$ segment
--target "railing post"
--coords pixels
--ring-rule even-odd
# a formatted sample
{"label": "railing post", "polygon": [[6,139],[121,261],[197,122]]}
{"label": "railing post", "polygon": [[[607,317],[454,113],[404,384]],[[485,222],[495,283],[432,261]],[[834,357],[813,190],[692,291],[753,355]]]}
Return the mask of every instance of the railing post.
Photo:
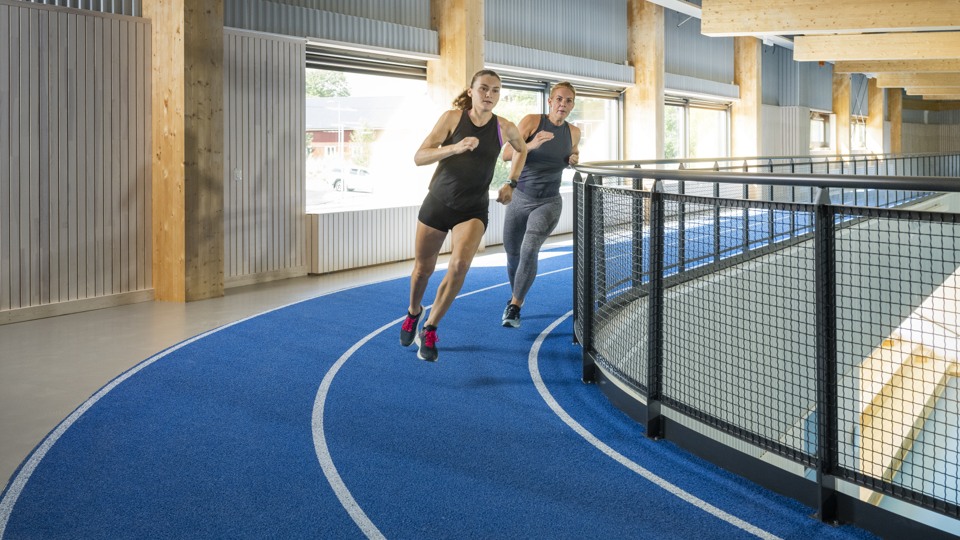
{"label": "railing post", "polygon": [[[714,262],[719,262],[721,258],[721,209],[719,204],[714,203]],[[713,184],[713,196],[716,200],[720,198],[720,183],[715,181]],[[719,163],[715,161],[714,170],[718,171],[720,170]]]}
{"label": "railing post", "polygon": [[[750,214],[749,205],[745,205],[743,212],[743,252],[745,253],[749,251],[750,241]],[[750,195],[749,184],[745,183],[744,182],[742,190],[742,196],[745,201],[750,199]],[[750,172],[746,161],[744,161],[743,172]]]}
{"label": "railing post", "polygon": [[648,297],[647,360],[647,404],[646,437],[658,440],[664,436],[664,428],[661,407],[663,376],[663,283],[664,261],[664,230],[665,212],[662,197],[662,181],[657,180],[651,195],[651,270],[650,293]]}
{"label": "railing post", "polygon": [[[581,174],[578,170],[574,175],[573,184],[573,207],[575,212],[573,222],[573,232],[574,246],[572,260],[573,258],[574,278],[572,283],[574,300],[573,307],[573,320],[577,321],[581,320],[581,309],[580,302],[576,302],[577,296],[577,285],[580,281],[579,277],[583,271],[579,263],[581,261],[580,250],[584,249],[583,242],[577,242],[581,238],[580,234],[582,225],[578,216],[583,215],[580,211],[583,197],[582,193],[585,189],[583,179]],[[573,331],[573,344],[579,344],[577,332]]]}
{"label": "railing post", "polygon": [[834,474],[838,459],[837,368],[836,329],[835,262],[835,217],[828,191],[822,188],[817,202],[815,218],[815,274],[817,335],[816,344],[816,387],[817,403],[816,412],[817,450],[818,518],[824,522],[835,522],[837,518],[837,494]]}
{"label": "railing post", "polygon": [[[635,193],[631,201],[633,218],[632,227],[632,238],[634,253],[631,270],[632,276],[632,287],[635,289],[643,286],[643,258],[644,254],[643,243],[644,237],[643,233],[645,221],[644,209],[645,199]],[[632,186],[635,191],[643,191],[642,178],[634,177],[632,180]],[[636,168],[641,168],[638,164]]]}
{"label": "railing post", "polygon": [[[589,383],[595,381],[595,373],[596,367],[591,354],[593,346],[593,326],[595,299],[594,282],[594,276],[596,267],[594,244],[596,236],[593,223],[593,201],[594,197],[593,188],[596,181],[593,174],[589,174],[583,186],[583,246],[582,250],[583,260],[583,285],[582,304],[579,309],[582,331],[581,341],[582,359],[582,381]],[[602,240],[602,230],[600,236]]]}

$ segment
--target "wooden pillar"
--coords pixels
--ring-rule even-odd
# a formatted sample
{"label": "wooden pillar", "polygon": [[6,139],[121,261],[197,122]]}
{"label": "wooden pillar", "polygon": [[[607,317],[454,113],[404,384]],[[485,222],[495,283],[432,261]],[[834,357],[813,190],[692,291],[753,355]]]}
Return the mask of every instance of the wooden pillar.
{"label": "wooden pillar", "polygon": [[224,271],[223,172],[223,0],[143,0],[143,15],[152,20],[153,216],[153,272],[155,299],[182,302],[222,296]]}
{"label": "wooden pillar", "polygon": [[628,0],[628,59],[634,70],[634,85],[626,90],[624,104],[624,158],[630,160],[661,159],[664,153],[664,8],[645,0]]}
{"label": "wooden pillar", "polygon": [[851,146],[850,139],[851,99],[851,81],[850,74],[843,74],[833,73],[833,88],[832,105],[836,120],[835,133],[835,148],[838,155],[849,155]]}
{"label": "wooden pillar", "polygon": [[870,78],[868,81],[868,111],[866,140],[867,148],[870,152],[878,154],[884,153],[884,89],[878,88],[876,78]]}
{"label": "wooden pillar", "polygon": [[734,83],[739,87],[740,99],[731,107],[731,123],[732,157],[748,157],[759,156],[760,150],[762,95],[762,78],[761,74],[762,62],[762,41],[754,37],[734,37]]}
{"label": "wooden pillar", "polygon": [[890,146],[889,153],[898,154],[902,153],[902,127],[903,95],[902,90],[898,88],[893,88],[888,90],[888,110],[890,122]]}
{"label": "wooden pillar", "polygon": [[429,91],[432,99],[440,110],[450,109],[452,100],[468,85],[473,74],[484,67],[484,0],[431,0],[431,13],[432,27],[438,31],[440,59],[427,62],[427,79]]}

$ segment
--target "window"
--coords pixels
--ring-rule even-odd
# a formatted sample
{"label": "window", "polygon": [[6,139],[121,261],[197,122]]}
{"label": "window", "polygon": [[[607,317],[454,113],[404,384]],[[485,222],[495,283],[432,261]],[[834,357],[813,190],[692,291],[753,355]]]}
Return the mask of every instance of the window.
{"label": "window", "polygon": [[864,151],[867,150],[867,134],[866,117],[856,115],[851,117],[851,149]]}
{"label": "window", "polygon": [[435,110],[428,97],[426,80],[374,74],[315,69],[307,69],[306,79],[307,181],[306,203],[308,212],[314,213],[366,208],[420,204],[425,193],[432,171],[414,164],[413,157],[420,143],[437,118],[426,118],[423,112]]}
{"label": "window", "polygon": [[725,103],[700,102],[668,97],[665,104],[664,115],[664,157],[668,159],[725,157],[729,155],[729,105]]}
{"label": "window", "polygon": [[[574,109],[566,120],[581,130],[579,146],[581,162],[615,160],[619,158],[620,109],[619,92],[589,88],[574,83],[577,93]],[[506,78],[500,101],[494,112],[517,124],[526,114],[545,113],[549,110],[546,101],[549,96],[549,90],[555,82],[513,80]],[[499,161],[491,186],[491,191],[495,191],[506,182],[510,164]],[[561,189],[570,188],[576,171],[571,168],[563,170]]]}
{"label": "window", "polygon": [[[335,54],[321,54],[308,47],[306,81],[306,200],[307,212],[316,213],[395,206],[412,206],[421,204],[435,166],[417,167],[412,157],[440,114],[428,96],[426,78],[417,76],[416,66],[391,65],[389,70],[374,64],[368,65],[359,59],[346,60]],[[581,129],[580,153],[583,161],[613,160],[619,158],[620,106],[616,91],[583,89],[578,84],[576,106],[567,121]],[[494,112],[516,123],[526,114],[544,112],[551,82],[510,79],[505,77],[500,100]],[[509,164],[498,160],[490,190],[494,193],[507,179]],[[575,172],[569,168],[563,173],[564,184],[570,185]]]}
{"label": "window", "polygon": [[829,115],[818,112],[811,112],[810,121],[810,150],[816,150],[825,149],[830,147],[830,139],[829,135],[830,129],[830,124]]}
{"label": "window", "polygon": [[[568,118],[568,122],[578,127],[581,131],[581,139],[579,144],[580,158],[581,162],[616,160],[620,158],[619,150],[620,144],[620,102],[618,98],[595,96],[586,91],[581,92],[578,88],[575,107]],[[573,169],[564,169],[562,186],[572,186],[572,180],[575,174]]]}

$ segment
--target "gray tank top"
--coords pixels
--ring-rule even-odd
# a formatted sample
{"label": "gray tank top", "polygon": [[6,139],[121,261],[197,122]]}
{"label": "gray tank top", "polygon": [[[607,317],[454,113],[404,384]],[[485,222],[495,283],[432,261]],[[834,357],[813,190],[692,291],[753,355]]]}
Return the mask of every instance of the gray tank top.
{"label": "gray tank top", "polygon": [[547,115],[541,115],[539,127],[526,141],[530,142],[539,130],[554,133],[554,138],[544,143],[537,148],[529,151],[524,167],[518,182],[518,189],[528,196],[539,198],[548,198],[558,195],[563,171],[568,165],[567,161],[572,151],[572,139],[569,125],[566,121],[560,126],[553,125],[549,120]]}

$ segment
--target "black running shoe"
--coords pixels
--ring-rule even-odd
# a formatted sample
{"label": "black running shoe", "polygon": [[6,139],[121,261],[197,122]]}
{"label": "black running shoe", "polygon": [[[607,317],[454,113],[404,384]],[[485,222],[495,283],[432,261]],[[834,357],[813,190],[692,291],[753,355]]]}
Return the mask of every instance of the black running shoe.
{"label": "black running shoe", "polygon": [[508,303],[503,313],[502,320],[502,326],[507,327],[520,328],[520,313],[521,307],[515,304]]}
{"label": "black running shoe", "polygon": [[415,339],[417,332],[419,322],[424,312],[423,306],[421,306],[420,311],[416,316],[412,315],[408,312],[406,317],[401,327],[400,336],[400,344],[405,347],[409,346]]}
{"label": "black running shoe", "polygon": [[438,351],[436,344],[439,340],[436,333],[437,327],[432,325],[425,325],[418,335],[418,344],[419,342],[418,358],[422,360],[434,362],[438,360]]}

